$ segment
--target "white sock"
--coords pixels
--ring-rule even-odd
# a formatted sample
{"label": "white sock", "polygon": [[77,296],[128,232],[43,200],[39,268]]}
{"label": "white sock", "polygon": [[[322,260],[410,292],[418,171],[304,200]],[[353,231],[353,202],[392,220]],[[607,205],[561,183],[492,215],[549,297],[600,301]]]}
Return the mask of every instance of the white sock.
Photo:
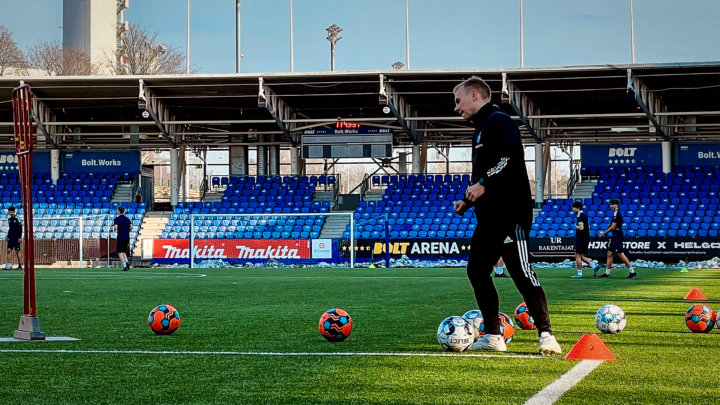
{"label": "white sock", "polygon": [[609,267],[607,268],[606,269],[605,274],[610,275],[610,271],[611,271]]}
{"label": "white sock", "polygon": [[582,276],[582,270],[580,269],[577,270],[577,275]]}
{"label": "white sock", "polygon": [[629,270],[630,273],[635,273],[635,271],[633,267],[630,267]]}

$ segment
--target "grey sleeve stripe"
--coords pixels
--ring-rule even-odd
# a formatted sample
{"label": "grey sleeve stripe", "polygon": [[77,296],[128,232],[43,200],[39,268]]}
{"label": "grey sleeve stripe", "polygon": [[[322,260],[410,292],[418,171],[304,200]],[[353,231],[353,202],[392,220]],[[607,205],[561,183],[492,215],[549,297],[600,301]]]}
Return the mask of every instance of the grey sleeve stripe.
{"label": "grey sleeve stripe", "polygon": [[498,173],[503,170],[506,166],[509,159],[508,157],[503,157],[498,164],[498,165],[488,170],[487,175],[489,177],[494,175]]}

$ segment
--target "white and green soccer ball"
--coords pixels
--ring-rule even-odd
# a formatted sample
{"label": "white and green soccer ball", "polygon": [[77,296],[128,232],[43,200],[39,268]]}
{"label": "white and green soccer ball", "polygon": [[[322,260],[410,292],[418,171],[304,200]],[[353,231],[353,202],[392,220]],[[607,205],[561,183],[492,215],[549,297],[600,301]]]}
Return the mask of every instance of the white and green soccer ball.
{"label": "white and green soccer ball", "polygon": [[616,334],[621,332],[626,327],[627,321],[626,315],[622,309],[615,305],[609,304],[600,308],[597,312],[595,317],[596,325],[600,331],[600,332],[608,334]]}
{"label": "white and green soccer ball", "polygon": [[483,322],[483,318],[482,314],[480,310],[471,310],[467,312],[461,317],[473,326],[475,330],[474,339],[475,343],[479,340],[481,336],[479,332],[480,326]]}
{"label": "white and green soccer ball", "polygon": [[437,335],[438,341],[445,351],[462,352],[468,349],[475,342],[475,331],[473,326],[460,316],[451,316],[442,321],[438,328]]}

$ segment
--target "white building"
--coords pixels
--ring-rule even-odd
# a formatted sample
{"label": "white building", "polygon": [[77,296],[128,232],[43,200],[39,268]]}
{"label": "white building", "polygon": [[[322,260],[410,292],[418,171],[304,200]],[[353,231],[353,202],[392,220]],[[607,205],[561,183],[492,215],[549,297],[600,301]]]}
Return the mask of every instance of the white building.
{"label": "white building", "polygon": [[129,6],[129,0],[63,0],[63,47],[70,47],[82,50],[90,55],[93,64],[105,65],[109,55],[113,55],[119,44],[119,37],[126,28],[122,12]]}

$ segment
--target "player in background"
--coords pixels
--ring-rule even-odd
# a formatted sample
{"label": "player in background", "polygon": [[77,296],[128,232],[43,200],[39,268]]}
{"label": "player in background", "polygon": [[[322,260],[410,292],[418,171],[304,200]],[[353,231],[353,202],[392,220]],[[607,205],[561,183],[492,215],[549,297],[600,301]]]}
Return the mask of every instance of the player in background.
{"label": "player in background", "polygon": [[22,225],[16,215],[16,211],[14,207],[8,208],[9,218],[8,217],[9,230],[7,236],[7,259],[6,270],[12,270],[11,260],[13,250],[14,251],[18,262],[18,270],[22,270],[20,254],[21,246],[20,242],[22,238],[23,229]]}
{"label": "player in background", "polygon": [[478,225],[472,236],[472,248],[468,262],[467,271],[480,311],[485,315],[485,335],[471,346],[470,350],[508,351],[500,332],[500,318],[494,315],[499,313],[499,297],[492,278],[493,267],[502,256],[517,288],[525,300],[537,327],[540,341],[539,351],[543,354],[561,354],[561,349],[552,332],[545,293],[529,263],[528,256],[528,234],[533,219],[531,190],[524,158],[524,150],[518,127],[512,118],[491,102],[491,89],[480,77],[472,77],[457,86],[453,91],[455,98],[455,111],[473,124],[476,129],[472,139],[472,185],[467,188],[464,198],[454,204],[455,213],[462,215],[471,207],[475,207],[475,214],[478,218]]}
{"label": "player in background", "polygon": [[493,276],[500,278],[509,278],[509,276],[504,273],[504,262],[502,258],[503,257],[501,257],[496,264],[494,268],[495,275]]}
{"label": "player in background", "polygon": [[576,231],[575,252],[575,256],[577,267],[577,274],[571,277],[579,279],[583,278],[582,269],[582,264],[586,263],[590,266],[593,261],[585,256],[587,254],[590,240],[589,225],[588,216],[583,211],[583,203],[579,201],[575,201],[571,207],[576,215]]}
{"label": "player in background", "polygon": [[123,271],[129,271],[130,265],[127,255],[128,248],[130,240],[130,232],[133,226],[130,220],[124,215],[125,209],[122,205],[117,208],[118,216],[114,219],[113,231],[117,232],[116,245],[116,251],[123,265]]}
{"label": "player in background", "polygon": [[[609,233],[612,232],[612,236],[608,244],[607,259],[607,264],[605,273],[599,276],[601,278],[609,278],[613,262],[614,253],[616,253],[629,270],[629,275],[625,278],[635,278],[637,275],[629,260],[624,253],[624,236],[622,228],[623,224],[623,217],[619,210],[619,201],[613,198],[610,202],[610,207],[614,212],[610,227],[598,236],[602,238]],[[599,265],[594,268],[594,275],[596,275],[600,267]]]}

